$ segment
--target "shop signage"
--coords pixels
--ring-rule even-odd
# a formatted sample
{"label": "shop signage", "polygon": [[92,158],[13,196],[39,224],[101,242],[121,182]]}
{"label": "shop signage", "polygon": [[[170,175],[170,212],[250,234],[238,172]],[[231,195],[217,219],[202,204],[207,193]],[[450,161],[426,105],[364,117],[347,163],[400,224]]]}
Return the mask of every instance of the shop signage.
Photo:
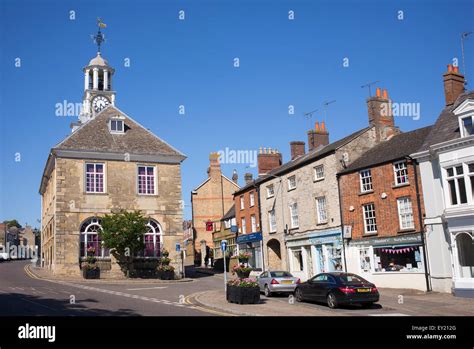
{"label": "shop signage", "polygon": [[245,243],[260,241],[262,240],[262,233],[258,232],[257,233],[245,234],[237,237],[236,241],[238,244]]}
{"label": "shop signage", "polygon": [[357,240],[352,240],[351,245],[360,245],[367,246],[374,245],[372,246],[389,245],[395,245],[421,243],[421,238],[420,234],[411,235],[407,235],[391,237],[381,238],[373,238]]}

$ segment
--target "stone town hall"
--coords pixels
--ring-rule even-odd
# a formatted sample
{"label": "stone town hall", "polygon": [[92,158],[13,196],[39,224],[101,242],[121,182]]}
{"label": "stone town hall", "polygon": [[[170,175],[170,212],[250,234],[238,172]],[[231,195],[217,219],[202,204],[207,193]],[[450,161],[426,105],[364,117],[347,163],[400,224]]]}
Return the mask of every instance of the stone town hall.
{"label": "stone town hall", "polygon": [[114,70],[101,55],[100,47],[103,37],[99,29],[96,39],[100,50],[84,69],[84,85],[83,106],[78,123],[72,125],[72,133],[51,149],[44,170],[39,191],[42,197],[42,231],[41,246],[43,266],[51,269],[54,274],[80,274],[80,262],[86,255],[87,248],[93,246],[100,264],[102,275],[112,277],[121,271],[101,242],[97,233],[101,228],[101,216],[120,210],[141,210],[149,219],[144,237],[145,245],[144,256],[151,258],[159,257],[164,247],[169,251],[172,261],[176,262],[175,243],[181,241],[182,227],[181,162],[187,157],[148,130],[118,108],[113,83]]}

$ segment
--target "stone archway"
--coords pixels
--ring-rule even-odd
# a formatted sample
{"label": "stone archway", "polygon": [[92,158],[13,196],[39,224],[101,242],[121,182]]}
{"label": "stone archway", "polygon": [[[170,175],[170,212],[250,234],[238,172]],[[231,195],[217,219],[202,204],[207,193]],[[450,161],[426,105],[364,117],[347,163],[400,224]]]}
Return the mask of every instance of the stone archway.
{"label": "stone archway", "polygon": [[282,270],[281,246],[281,245],[279,241],[280,240],[274,239],[270,239],[267,244],[268,266],[269,270]]}

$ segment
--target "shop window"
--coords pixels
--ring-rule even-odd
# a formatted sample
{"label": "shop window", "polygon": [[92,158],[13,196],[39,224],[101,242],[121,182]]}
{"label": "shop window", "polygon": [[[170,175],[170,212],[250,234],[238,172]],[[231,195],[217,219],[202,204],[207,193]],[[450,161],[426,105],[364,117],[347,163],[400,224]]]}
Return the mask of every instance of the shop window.
{"label": "shop window", "polygon": [[402,247],[388,247],[374,248],[375,270],[377,272],[423,272],[423,266],[421,257],[422,251],[420,246],[404,246]]}
{"label": "shop window", "polygon": [[456,242],[458,258],[459,268],[459,277],[464,278],[474,278],[474,239],[470,234],[466,233],[461,233],[456,236]]}
{"label": "shop window", "polygon": [[368,248],[361,248],[359,252],[360,267],[361,271],[368,272],[372,271],[371,270],[371,264],[370,249]]}
{"label": "shop window", "polygon": [[302,251],[300,250],[293,250],[292,255],[293,253],[293,271],[303,271],[303,262]]}

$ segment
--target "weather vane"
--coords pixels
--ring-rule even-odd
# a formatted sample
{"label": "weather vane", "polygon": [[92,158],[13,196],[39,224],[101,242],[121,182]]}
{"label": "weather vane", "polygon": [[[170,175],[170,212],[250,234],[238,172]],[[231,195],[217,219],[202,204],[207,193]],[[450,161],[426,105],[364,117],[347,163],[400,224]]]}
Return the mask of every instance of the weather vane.
{"label": "weather vane", "polygon": [[104,41],[105,43],[105,37],[103,33],[101,32],[101,28],[106,28],[107,24],[103,23],[101,18],[97,18],[98,32],[97,34],[93,36],[93,39],[96,44],[97,44],[98,48],[98,53],[102,52],[101,51],[101,45]]}

